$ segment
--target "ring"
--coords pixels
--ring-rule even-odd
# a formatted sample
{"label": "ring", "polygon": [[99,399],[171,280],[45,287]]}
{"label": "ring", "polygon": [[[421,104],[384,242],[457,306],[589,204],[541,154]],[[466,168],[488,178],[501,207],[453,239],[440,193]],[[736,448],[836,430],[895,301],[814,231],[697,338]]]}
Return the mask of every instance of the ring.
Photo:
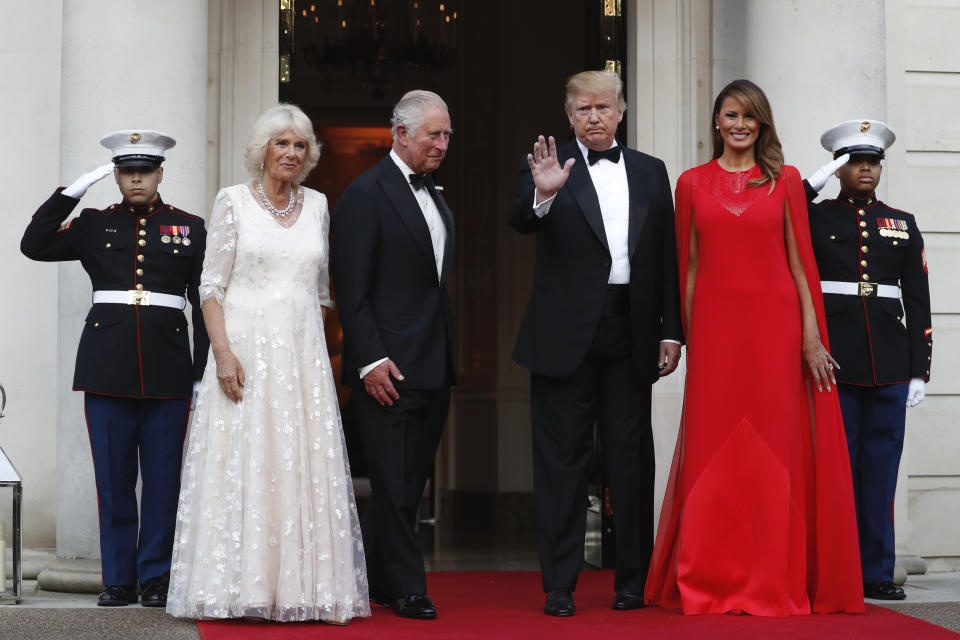
{"label": "ring", "polygon": [[829,370],[833,370],[834,368],[835,367],[831,364],[829,362],[826,366],[826,369]]}

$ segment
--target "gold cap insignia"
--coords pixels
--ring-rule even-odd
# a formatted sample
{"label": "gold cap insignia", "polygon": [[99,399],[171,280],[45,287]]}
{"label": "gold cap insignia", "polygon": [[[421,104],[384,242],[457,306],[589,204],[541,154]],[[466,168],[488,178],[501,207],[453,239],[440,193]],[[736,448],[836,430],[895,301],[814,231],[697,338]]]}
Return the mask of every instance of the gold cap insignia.
{"label": "gold cap insignia", "polygon": [[[130,143],[135,144],[139,142],[142,138],[142,137],[140,133],[134,133],[129,137]],[[864,128],[860,130],[864,131]],[[867,126],[869,126],[868,123]]]}
{"label": "gold cap insignia", "polygon": [[865,133],[869,130],[871,126],[870,122],[864,121],[863,120],[860,127],[860,131],[861,133]]}

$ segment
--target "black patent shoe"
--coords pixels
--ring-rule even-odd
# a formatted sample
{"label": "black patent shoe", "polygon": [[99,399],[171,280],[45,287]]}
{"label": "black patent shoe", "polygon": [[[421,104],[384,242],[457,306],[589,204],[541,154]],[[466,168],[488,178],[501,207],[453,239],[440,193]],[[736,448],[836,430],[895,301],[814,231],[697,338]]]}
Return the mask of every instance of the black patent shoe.
{"label": "black patent shoe", "polygon": [[558,617],[568,617],[575,615],[575,608],[572,591],[568,590],[552,590],[547,593],[544,609],[545,614]]}
{"label": "black patent shoe", "polygon": [[169,583],[169,579],[166,575],[149,579],[141,585],[142,591],[141,601],[143,607],[165,607],[167,602],[167,595]]}
{"label": "black patent shoe", "polygon": [[401,617],[424,620],[431,620],[437,618],[437,613],[436,608],[430,599],[425,595],[412,595],[399,598],[394,602],[394,609],[397,615]]}
{"label": "black patent shoe", "polygon": [[891,581],[874,583],[864,583],[864,596],[867,598],[883,600],[904,600],[906,597],[904,590]]}
{"label": "black patent shoe", "polygon": [[126,606],[132,603],[136,603],[138,598],[136,589],[134,585],[108,585],[99,594],[97,606]]}
{"label": "black patent shoe", "polygon": [[635,592],[625,590],[617,592],[611,609],[618,610],[631,610],[645,607],[643,595]]}

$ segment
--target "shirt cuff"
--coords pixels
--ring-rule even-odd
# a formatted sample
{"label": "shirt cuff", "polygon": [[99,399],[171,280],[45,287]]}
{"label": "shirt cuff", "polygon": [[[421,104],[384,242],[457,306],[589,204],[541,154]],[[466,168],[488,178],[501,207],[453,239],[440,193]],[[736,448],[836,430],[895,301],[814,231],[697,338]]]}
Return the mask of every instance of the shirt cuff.
{"label": "shirt cuff", "polygon": [[682,344],[680,341],[672,339],[663,339],[659,342],[664,343],[671,343],[680,345]]}
{"label": "shirt cuff", "polygon": [[366,375],[380,364],[388,360],[389,359],[385,357],[378,360],[359,369],[358,370],[358,375],[362,380]]}
{"label": "shirt cuff", "polygon": [[539,218],[543,218],[548,213],[555,198],[556,194],[545,200],[538,205],[537,202],[537,197],[538,193],[535,187],[533,206],[534,214]]}

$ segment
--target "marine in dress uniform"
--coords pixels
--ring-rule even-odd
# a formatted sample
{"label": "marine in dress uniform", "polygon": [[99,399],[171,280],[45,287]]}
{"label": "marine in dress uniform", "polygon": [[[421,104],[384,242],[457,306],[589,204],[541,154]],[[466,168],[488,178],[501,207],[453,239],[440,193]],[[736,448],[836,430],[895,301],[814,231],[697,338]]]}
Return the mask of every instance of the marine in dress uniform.
{"label": "marine in dress uniform", "polygon": [[[209,345],[200,310],[198,287],[205,245],[204,220],[165,203],[157,193],[164,151],[176,144],[173,138],[154,131],[122,131],[105,136],[100,142],[113,152],[113,162],[86,174],[67,188],[58,188],[34,215],[21,240],[21,251],[29,258],[41,261],[79,260],[93,284],[93,303],[86,318],[77,353],[73,389],[85,392],[85,411],[97,486],[104,589],[97,604],[118,607],[137,601],[139,582],[144,606],[165,606],[179,488],[182,449],[195,381],[202,377]],[[124,199],[104,209],[86,208],[76,217],[64,223],[90,185],[113,172]],[[190,300],[193,313],[193,358],[184,311],[186,298]],[[140,515],[136,495],[138,462],[142,483]]]}
{"label": "marine in dress uniform", "polygon": [[[821,143],[836,159],[806,180],[812,242],[821,277],[831,352],[840,367],[836,374],[849,451],[856,504],[865,596],[896,601],[905,598],[903,590],[892,582],[895,559],[893,501],[904,436],[906,406],[915,406],[923,399],[925,382],[929,381],[932,355],[932,334],[928,277],[922,238],[913,215],[877,201],[875,192],[885,151],[896,137],[883,121],[850,120],[832,127],[821,136]],[[817,193],[835,171],[842,186],[837,198],[814,203]]]}

